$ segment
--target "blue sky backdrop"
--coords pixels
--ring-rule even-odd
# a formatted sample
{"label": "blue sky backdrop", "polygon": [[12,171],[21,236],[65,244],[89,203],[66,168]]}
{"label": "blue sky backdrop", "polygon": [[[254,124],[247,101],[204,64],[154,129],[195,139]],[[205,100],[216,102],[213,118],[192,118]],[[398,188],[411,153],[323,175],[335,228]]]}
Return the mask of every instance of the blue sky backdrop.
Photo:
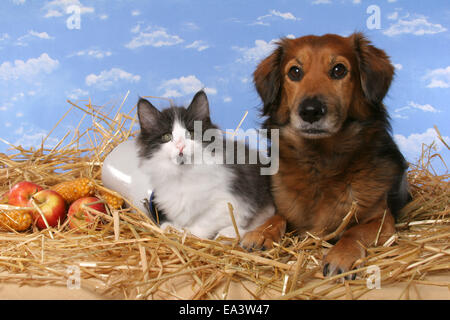
{"label": "blue sky backdrop", "polygon": [[[409,161],[414,161],[419,155],[423,144],[436,140],[436,148],[450,165],[450,154],[436,136],[433,126],[437,126],[445,140],[450,143],[449,113],[450,92],[450,4],[448,0],[419,1],[407,0],[361,0],[201,1],[61,0],[43,1],[21,0],[5,0],[0,3],[0,138],[15,145],[37,146],[69,107],[67,99],[82,104],[90,98],[95,105],[119,105],[129,89],[130,93],[124,106],[125,110],[133,107],[139,95],[168,97],[181,104],[188,103],[197,90],[205,88],[210,100],[213,121],[224,129],[234,129],[248,109],[249,114],[243,125],[244,129],[259,127],[258,109],[260,102],[252,84],[252,73],[259,61],[274,49],[274,41],[283,36],[296,37],[311,34],[335,33],[346,36],[355,31],[362,31],[378,46],[389,54],[396,68],[396,76],[385,101],[392,118],[393,132],[396,140]],[[47,139],[46,143],[50,148],[80,121],[81,114],[74,113]],[[161,100],[152,100],[156,106],[167,107],[169,102]],[[0,140],[0,152],[7,152],[8,145]]]}

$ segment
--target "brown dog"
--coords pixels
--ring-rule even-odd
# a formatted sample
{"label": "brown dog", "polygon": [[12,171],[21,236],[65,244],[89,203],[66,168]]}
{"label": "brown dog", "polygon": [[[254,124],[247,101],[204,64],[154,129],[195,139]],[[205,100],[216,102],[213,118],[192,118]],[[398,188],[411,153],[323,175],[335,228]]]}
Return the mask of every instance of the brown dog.
{"label": "brown dog", "polygon": [[329,34],[322,36],[307,36],[295,39],[281,39],[276,50],[259,64],[253,76],[256,88],[264,104],[262,114],[268,117],[264,124],[266,129],[279,129],[279,172],[272,177],[272,188],[278,214],[257,229],[246,234],[241,244],[248,249],[271,245],[272,241],[278,241],[284,232],[286,219],[289,228],[303,234],[307,231],[320,236],[329,234],[336,230],[354,203],[356,211],[345,231],[336,237],[337,242],[324,259],[323,275],[332,275],[349,271],[357,259],[365,257],[365,248],[371,245],[384,243],[395,231],[393,215],[405,205],[409,198],[408,186],[405,172],[407,165],[391,136],[387,112],[382,102],[387,92],[394,74],[394,68],[385,52],[374,47],[360,32],[347,37]]}

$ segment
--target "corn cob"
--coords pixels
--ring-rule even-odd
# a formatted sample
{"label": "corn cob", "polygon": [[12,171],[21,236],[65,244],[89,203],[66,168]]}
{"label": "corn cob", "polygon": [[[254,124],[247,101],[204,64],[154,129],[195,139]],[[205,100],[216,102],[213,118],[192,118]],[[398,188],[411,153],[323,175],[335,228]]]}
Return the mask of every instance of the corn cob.
{"label": "corn cob", "polygon": [[17,231],[24,231],[28,229],[31,225],[33,220],[32,213],[28,210],[0,210],[0,229],[7,230],[13,229]]}
{"label": "corn cob", "polygon": [[99,192],[101,198],[106,201],[106,202],[111,209],[118,209],[124,204],[124,200],[123,199],[105,191],[101,190]]}
{"label": "corn cob", "polygon": [[8,192],[4,193],[4,194],[0,196],[0,204],[8,204],[9,198],[9,192]]}
{"label": "corn cob", "polygon": [[74,180],[63,182],[51,187],[51,190],[53,190],[60,194],[66,201],[68,205],[82,197],[91,196],[94,194],[94,184],[92,180],[88,178],[79,178]]}

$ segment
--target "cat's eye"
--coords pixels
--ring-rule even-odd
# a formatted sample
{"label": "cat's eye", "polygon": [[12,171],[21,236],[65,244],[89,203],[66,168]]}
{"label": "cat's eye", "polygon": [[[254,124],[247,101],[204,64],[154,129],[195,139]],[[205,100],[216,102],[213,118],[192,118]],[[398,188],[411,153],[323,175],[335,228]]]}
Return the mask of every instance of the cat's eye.
{"label": "cat's eye", "polygon": [[166,143],[172,140],[172,135],[171,133],[168,133],[164,134],[161,138],[162,142],[165,143]]}
{"label": "cat's eye", "polygon": [[190,131],[186,131],[185,137],[189,139],[194,139],[194,131],[192,130],[188,130]]}

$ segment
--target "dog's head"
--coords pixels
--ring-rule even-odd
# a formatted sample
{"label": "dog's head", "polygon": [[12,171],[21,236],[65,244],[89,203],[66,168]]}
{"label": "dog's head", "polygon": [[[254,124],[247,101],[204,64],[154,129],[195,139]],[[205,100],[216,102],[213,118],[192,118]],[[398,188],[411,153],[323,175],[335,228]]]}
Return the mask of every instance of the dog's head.
{"label": "dog's head", "polygon": [[388,90],[394,74],[394,68],[385,52],[375,47],[359,32],[346,37],[330,34],[322,36],[307,36],[295,39],[282,39],[278,42],[278,46],[273,53],[261,62],[254,73],[254,80],[256,88],[264,104],[262,112],[264,116],[268,116],[271,123],[279,126],[289,124],[304,138],[311,139],[330,137],[339,131],[347,118],[364,120],[377,115],[385,118],[385,110],[382,101]]}

